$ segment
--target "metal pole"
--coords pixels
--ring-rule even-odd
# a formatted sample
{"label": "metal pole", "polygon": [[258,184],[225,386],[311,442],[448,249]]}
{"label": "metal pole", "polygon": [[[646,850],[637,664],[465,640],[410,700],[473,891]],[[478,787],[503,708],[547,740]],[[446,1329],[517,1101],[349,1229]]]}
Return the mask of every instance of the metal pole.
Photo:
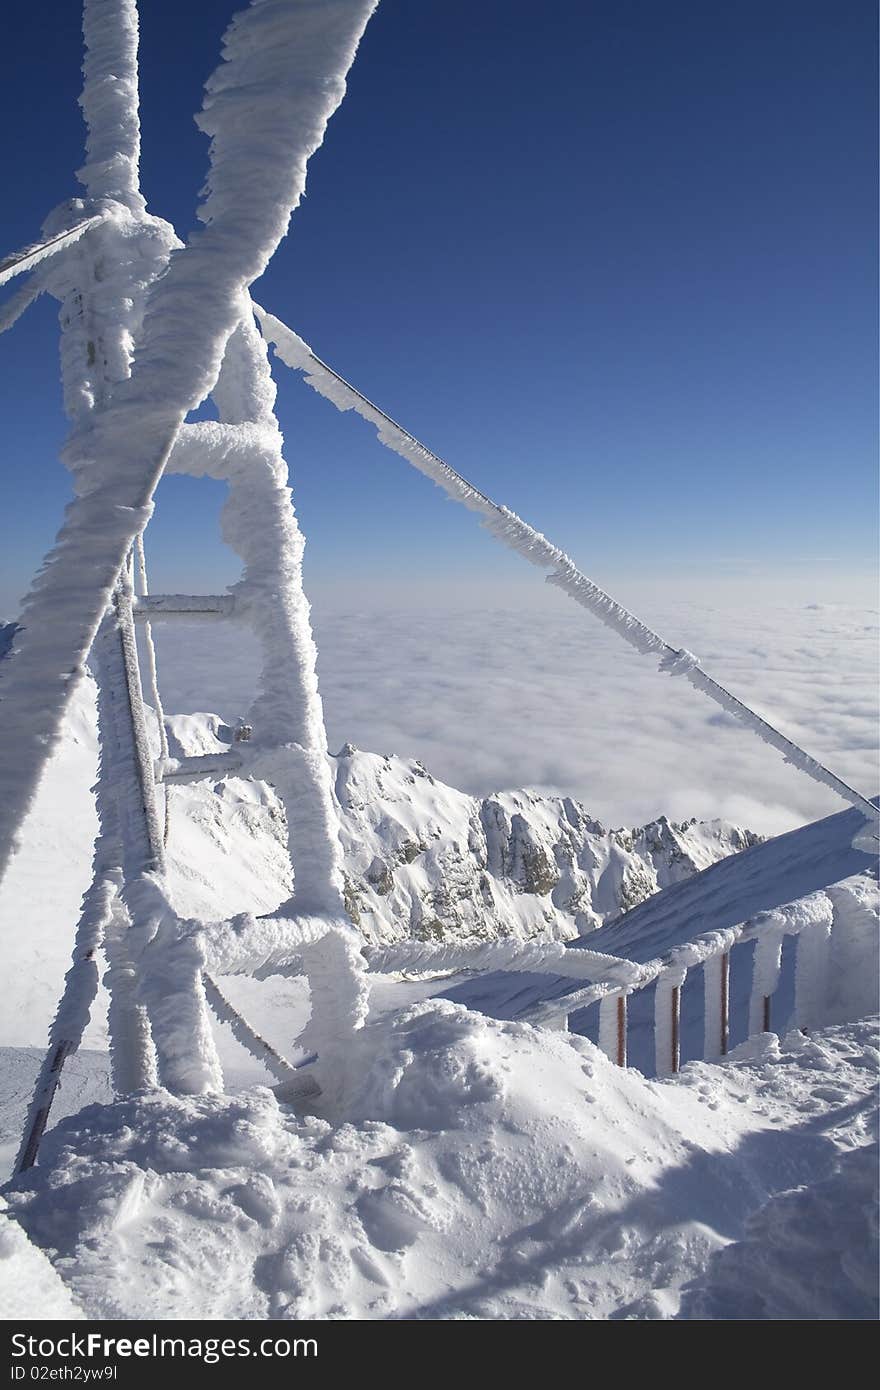
{"label": "metal pole", "polygon": [[59,1083],[64,1062],[71,1048],[69,1041],[61,1041],[51,1052],[44,1065],[43,1074],[34,1099],[35,1108],[30,1127],[24,1140],[16,1166],[16,1175],[34,1167],[40,1142],[45,1131],[53,1099]]}
{"label": "metal pole", "polygon": [[680,985],[672,986],[670,998],[671,1004],[671,1054],[670,1058],[671,1072],[674,1074],[678,1073],[680,1065]]}

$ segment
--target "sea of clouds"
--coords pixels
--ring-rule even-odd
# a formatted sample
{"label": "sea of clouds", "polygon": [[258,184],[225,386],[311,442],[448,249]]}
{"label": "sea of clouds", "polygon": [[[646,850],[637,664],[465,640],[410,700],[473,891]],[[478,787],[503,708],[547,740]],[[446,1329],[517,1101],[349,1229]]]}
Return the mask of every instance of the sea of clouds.
{"label": "sea of clouds", "polygon": [[[319,599],[312,614],[319,648],[319,674],[331,751],[350,741],[362,749],[419,758],[435,776],[461,789],[481,796],[502,788],[530,787],[573,795],[606,825],[640,824],[663,813],[676,820],[720,816],[770,835],[841,808],[839,800],[790,766],[687,684],[664,675],[563,595],[543,592],[540,583],[500,601],[496,592],[446,602],[440,592]],[[697,653],[707,670],[846,780],[871,796],[878,790],[877,608],[843,603],[792,602],[752,592],[747,600],[706,598],[695,583],[693,593],[650,601],[645,615],[666,638]],[[246,713],[256,682],[258,655],[252,635],[239,623],[163,624],[155,628],[163,695],[168,712],[214,710],[230,720]]]}

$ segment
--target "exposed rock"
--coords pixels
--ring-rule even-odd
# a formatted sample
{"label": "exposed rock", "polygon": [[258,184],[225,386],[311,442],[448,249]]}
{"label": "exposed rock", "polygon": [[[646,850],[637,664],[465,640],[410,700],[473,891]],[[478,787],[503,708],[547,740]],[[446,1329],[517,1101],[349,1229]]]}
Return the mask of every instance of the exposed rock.
{"label": "exposed rock", "polygon": [[375,856],[368,869],[366,875],[367,880],[377,894],[385,896],[393,890],[394,882],[392,870],[379,856]]}
{"label": "exposed rock", "polygon": [[664,818],[638,829],[607,830],[575,799],[540,795],[529,791],[499,793],[479,801],[442,784],[414,762],[352,750],[337,758],[336,790],[343,810],[343,841],[349,874],[359,883],[360,927],[374,941],[413,935],[423,939],[549,934],[559,940],[587,933],[664,887],[758,841],[758,837],[722,822],[672,824]]}
{"label": "exposed rock", "polygon": [[[663,817],[641,828],[607,830],[576,800],[524,791],[498,793],[480,800],[442,784],[415,761],[366,753],[347,743],[333,761],[345,860],[345,905],[353,921],[369,940],[522,937],[544,934],[560,941],[589,933],[659,890],[759,841],[757,836],[721,821],[672,823]],[[208,783],[174,788],[175,864],[185,850],[180,835],[184,806],[187,828],[200,836],[198,857],[188,848],[177,888],[185,912],[205,911],[197,900],[210,887],[193,879],[191,862],[208,851],[224,855],[229,823],[245,827],[253,850],[237,911],[252,906],[256,873],[267,908],[290,893],[284,814],[272,789],[266,784],[230,778],[218,796]],[[173,754],[220,751],[229,732],[214,715],[192,715],[169,719]]]}

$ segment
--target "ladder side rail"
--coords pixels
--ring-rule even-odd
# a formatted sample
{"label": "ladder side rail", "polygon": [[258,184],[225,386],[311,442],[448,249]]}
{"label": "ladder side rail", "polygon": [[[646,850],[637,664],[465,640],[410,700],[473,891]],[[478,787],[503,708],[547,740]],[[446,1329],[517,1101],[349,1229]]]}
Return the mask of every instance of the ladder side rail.
{"label": "ladder side rail", "polygon": [[274,413],[275,388],[264,343],[254,323],[247,296],[240,301],[241,319],[231,339],[212,395],[222,424],[241,428],[246,446],[228,456],[226,474],[229,492],[220,518],[224,537],[243,562],[243,576],[233,589],[260,641],[262,659],[256,699],[246,719],[254,731],[248,757],[258,760],[261,749],[271,750],[263,774],[275,786],[287,814],[290,855],[296,873],[290,913],[323,913],[345,920],[343,861],[339,815],[332,785],[322,707],[316,674],[317,656],[302,579],[304,540],[293,506],[281,436]]}
{"label": "ladder side rail", "polygon": [[[125,779],[124,729],[119,728],[119,702],[125,679],[122,650],[114,612],[108,611],[94,644],[92,656],[98,682],[99,773],[95,797],[100,829],[95,844],[92,881],[85,893],[75,939],[73,958],[49,1035],[48,1052],[40,1071],[27,1115],[15,1172],[21,1172],[34,1165],[65,1061],[79,1048],[98,989],[97,951],[105,944],[113,974],[113,949],[105,937],[121,885],[123,857],[118,796],[120,781]],[[111,1055],[115,1089],[122,1073],[126,1078],[126,1089],[136,1089],[155,1078],[147,1048],[132,1048],[132,1041],[140,1034],[136,1024],[120,1013],[118,1002],[111,1019]],[[149,855],[151,847],[145,838],[143,849]]]}
{"label": "ladder side rail", "polygon": [[[143,639],[151,697],[157,726],[160,760],[168,760],[169,748],[163,708],[159,688],[156,653],[150,621],[146,616],[143,626]],[[131,618],[133,623],[134,615],[133,605],[137,602],[136,592],[139,587],[141,599],[149,599],[149,591],[143,537],[142,533],[136,538],[133,556],[133,575],[138,580],[131,597],[132,609]],[[170,795],[166,786],[162,794],[162,847],[167,847],[170,829]],[[153,777],[154,784],[159,779]]]}
{"label": "ladder side rail", "polygon": [[123,899],[131,918],[130,939],[134,944],[137,999],[146,1009],[157,1059],[159,1080],[173,1092],[198,1094],[222,1089],[222,1071],[210,1023],[202,971],[203,961],[197,926],[181,920],[172,906],[167,887],[163,823],[158,811],[154,772],[138,660],[130,593],[120,584],[115,601],[124,685],[119,704],[127,715],[130,745],[128,786],[120,789],[127,815],[124,823],[131,835],[128,843],[123,835]]}
{"label": "ladder side rail", "polygon": [[233,591],[260,641],[262,658],[257,696],[246,720],[255,733],[247,745],[247,772],[272,784],[284,808],[294,881],[293,898],[277,910],[280,917],[316,916],[326,920],[328,932],[304,950],[303,965],[312,997],[312,1011],[300,1044],[318,1055],[317,1073],[322,1090],[338,1099],[344,1087],[355,1037],[367,1018],[368,998],[364,965],[345,903],[345,882],[339,811],[334,792],[316,670],[317,656],[302,579],[303,538],[294,509],[274,406],[276,390],[268,361],[268,350],[254,322],[249,296],[240,296],[240,322],[229,340],[213,394],[221,425],[238,429],[241,443],[214,464],[225,471],[229,492],[221,517],[223,536],[243,561],[243,576]]}
{"label": "ladder side rail", "polygon": [[[320,1090],[313,1078],[297,1076],[296,1068],[253,1028],[239,1010],[234,1007],[208,972],[203,969],[201,980],[207,1002],[217,1019],[228,1026],[238,1041],[284,1085],[286,1097],[314,1095]],[[159,756],[162,763],[168,765],[169,752],[159,685],[155,650],[152,640],[150,624],[147,617],[144,632],[151,692],[159,733]],[[135,546],[132,569],[137,578],[141,601],[149,602],[149,587],[143,538],[139,537]],[[145,729],[142,682],[136,669],[132,668],[129,677],[129,689],[135,692],[130,699],[133,726]],[[141,779],[147,794],[145,802],[149,814],[149,800],[155,798],[149,763],[143,760],[140,767]],[[170,800],[166,789],[164,803],[163,848],[168,846]],[[133,634],[131,623],[134,613],[130,610],[124,615],[129,632]],[[221,775],[228,775],[229,766],[221,768]],[[129,651],[136,657],[138,651],[129,644]],[[164,781],[173,780],[167,772]],[[238,760],[232,755],[233,768]],[[176,778],[180,777],[179,764]]]}
{"label": "ladder side rail", "polygon": [[[209,84],[200,124],[213,139],[209,191],[200,213],[208,225],[169,261],[167,273],[154,283],[138,341],[136,368],[79,440],[74,465],[81,489],[68,509],[64,525],[22,607],[22,628],[2,674],[5,746],[15,754],[4,758],[0,796],[0,870],[4,866],[58,735],[60,722],[130,547],[149,519],[154,492],[185,415],[211,391],[225,346],[240,316],[239,292],[265,269],[303,192],[306,162],[322,140],[326,124],[344,95],[344,78],[375,0],[350,0],[310,11],[310,43],[302,47],[299,6],[275,7],[274,24],[264,24],[264,5],[238,13],[226,33],[223,61]],[[254,173],[254,148],[261,152],[259,178]]]}
{"label": "ladder side rail", "polygon": [[[131,271],[124,239],[131,227],[111,213],[111,204],[121,199],[130,218],[144,215],[144,203],[137,190],[139,135],[137,111],[137,12],[134,0],[117,0],[116,24],[108,23],[107,6],[99,0],[85,0],[83,18],[85,47],[83,105],[87,126],[87,162],[80,175],[92,201],[105,200],[105,208],[69,227],[56,225],[69,219],[70,207],[60,209],[47,220],[45,241],[2,263],[0,283],[54,257],[27,289],[38,293],[47,288],[61,303],[61,361],[65,406],[72,422],[63,459],[75,472],[78,447],[108,403],[114,387],[129,375],[130,333],[142,309],[144,285],[164,267],[166,238],[155,241],[153,257],[145,256],[139,284]],[[117,902],[126,835],[120,814],[118,767],[121,751],[118,735],[118,700],[99,698],[99,775],[97,797],[99,832],[94,848],[92,882],[83,899],[71,964],[50,1033],[49,1052],[39,1074],[17,1162],[17,1172],[34,1165],[66,1058],[79,1047],[98,988],[97,952],[103,943]],[[125,652],[118,647],[117,617],[104,611],[96,637],[95,665],[125,667]],[[122,1066],[131,1073],[150,1074],[146,1058],[138,1069],[130,1055]],[[125,1049],[118,1039],[112,1049],[115,1067]],[[29,302],[26,291],[12,308],[19,311]],[[86,247],[82,241],[87,230],[94,233]],[[79,662],[71,669],[74,681],[80,673]]]}

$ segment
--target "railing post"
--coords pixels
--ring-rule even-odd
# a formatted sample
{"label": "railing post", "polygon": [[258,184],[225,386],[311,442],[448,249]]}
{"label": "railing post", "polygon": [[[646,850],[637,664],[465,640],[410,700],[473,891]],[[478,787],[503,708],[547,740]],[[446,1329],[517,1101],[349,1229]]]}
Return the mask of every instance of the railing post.
{"label": "railing post", "polygon": [[673,986],[670,999],[671,1011],[671,1031],[670,1066],[673,1074],[678,1073],[680,1066],[680,986]]}
{"label": "railing post", "polygon": [[599,1045],[604,1054],[613,1062],[622,1067],[626,1067],[626,1047],[627,1003],[625,991],[605,994],[600,1001],[599,1036]]}
{"label": "railing post", "polygon": [[821,918],[805,927],[798,935],[795,971],[795,1020],[797,1027],[804,1030],[822,1025],[825,1017],[828,981],[828,970],[830,950],[831,907],[829,902],[828,918]]}
{"label": "railing post", "polygon": [[708,958],[703,962],[704,996],[704,1058],[710,1062],[727,1055],[729,1039],[729,950]]}
{"label": "railing post", "polygon": [[681,991],[687,972],[685,966],[670,966],[658,977],[655,992],[655,1069],[658,1076],[676,1074],[680,1067],[680,1003]]}
{"label": "railing post", "polygon": [[777,928],[768,928],[756,940],[753,962],[753,971],[749,1013],[749,1036],[770,1031],[770,1000],[778,985],[784,933]]}

